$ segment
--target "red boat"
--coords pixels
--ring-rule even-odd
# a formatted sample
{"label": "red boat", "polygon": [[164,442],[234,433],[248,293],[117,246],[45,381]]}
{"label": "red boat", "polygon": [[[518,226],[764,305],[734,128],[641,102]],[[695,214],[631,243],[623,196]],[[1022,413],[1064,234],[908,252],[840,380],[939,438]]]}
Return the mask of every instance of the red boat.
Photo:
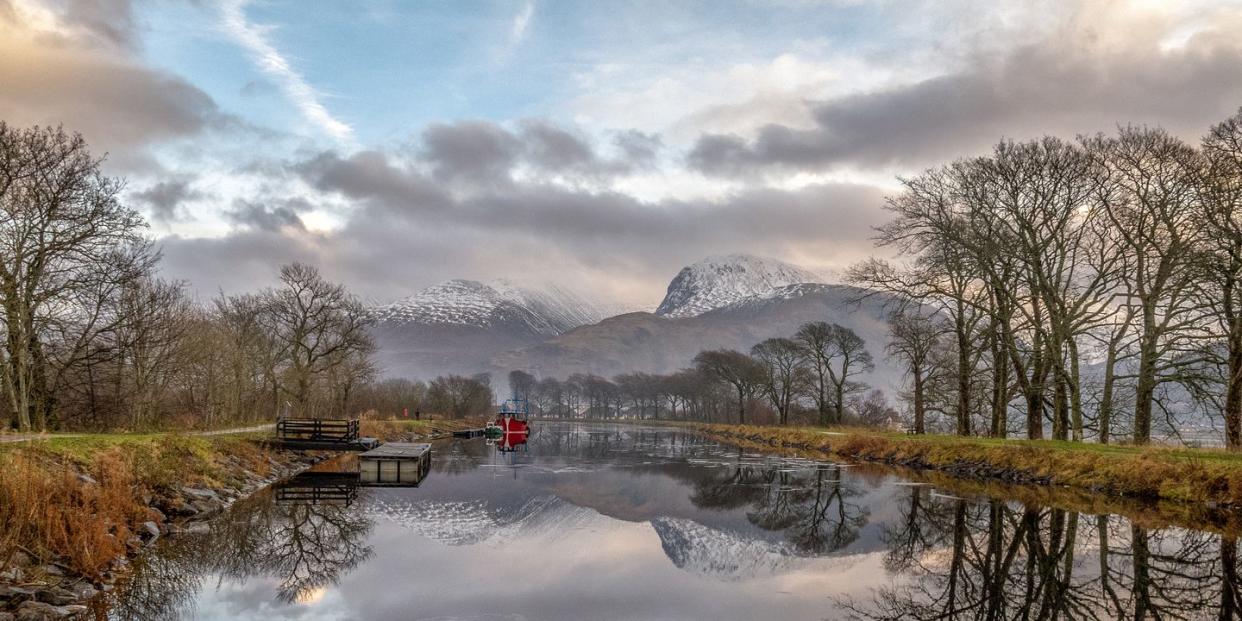
{"label": "red boat", "polygon": [[494,424],[489,427],[488,431],[496,430],[493,433],[514,434],[528,434],[530,430],[530,424],[528,418],[528,407],[525,399],[508,399],[500,406],[498,415]]}
{"label": "red boat", "polygon": [[500,452],[513,452],[520,446],[524,448],[530,431],[530,426],[526,401],[519,399],[509,399],[500,406],[496,422],[488,424],[484,431],[490,445],[494,443],[498,448]]}
{"label": "red boat", "polygon": [[519,450],[525,450],[525,446],[527,442],[529,434],[526,432],[516,432],[501,435],[495,439],[495,445],[498,451],[505,453],[515,452]]}

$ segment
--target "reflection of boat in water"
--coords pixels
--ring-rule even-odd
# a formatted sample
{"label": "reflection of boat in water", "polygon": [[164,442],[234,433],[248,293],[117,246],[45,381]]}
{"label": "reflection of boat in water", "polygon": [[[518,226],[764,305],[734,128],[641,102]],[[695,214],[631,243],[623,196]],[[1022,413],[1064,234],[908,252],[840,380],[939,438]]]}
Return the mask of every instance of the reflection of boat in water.
{"label": "reflection of boat in water", "polygon": [[531,429],[528,414],[528,405],[526,399],[508,399],[500,406],[496,421],[488,423],[485,433],[490,443],[494,444],[502,452],[514,452],[520,447],[524,450]]}
{"label": "reflection of boat in water", "polygon": [[504,433],[497,436],[488,438],[488,443],[496,446],[497,450],[501,452],[515,452],[519,450],[524,452],[527,448],[527,443],[529,436],[529,431]]}

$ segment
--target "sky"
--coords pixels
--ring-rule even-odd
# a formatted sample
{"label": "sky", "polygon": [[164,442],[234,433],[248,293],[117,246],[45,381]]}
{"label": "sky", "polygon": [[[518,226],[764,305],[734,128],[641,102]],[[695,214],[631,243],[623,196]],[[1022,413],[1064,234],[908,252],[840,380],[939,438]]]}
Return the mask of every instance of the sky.
{"label": "sky", "polygon": [[307,261],[368,300],[387,302],[452,278],[558,284],[616,308],[653,308],[680,267],[709,255],[751,252],[829,274],[884,249],[873,248],[873,228],[887,219],[883,200],[898,191],[898,177],[988,151],[999,140],[1111,132],[1120,124],[1160,125],[1192,142],[1242,105],[1242,2],[857,0],[629,1],[472,1],[0,0],[0,120],[16,126],[58,124],[84,135],[110,175],[125,179],[124,201],[145,214],[163,254],[162,276],[185,281],[199,297],[271,285],[281,262]]}

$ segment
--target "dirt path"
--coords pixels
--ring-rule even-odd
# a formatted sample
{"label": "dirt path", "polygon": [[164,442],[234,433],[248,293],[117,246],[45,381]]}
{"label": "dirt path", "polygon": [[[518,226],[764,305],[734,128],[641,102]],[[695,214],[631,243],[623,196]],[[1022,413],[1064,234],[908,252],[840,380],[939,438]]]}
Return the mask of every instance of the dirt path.
{"label": "dirt path", "polygon": [[[71,438],[87,436],[91,434],[60,434],[31,433],[27,434],[0,435],[0,443],[7,443],[44,440],[56,438]],[[254,426],[217,430],[191,432],[186,435],[199,436],[214,436],[265,431],[273,429],[275,424],[264,424]]]}

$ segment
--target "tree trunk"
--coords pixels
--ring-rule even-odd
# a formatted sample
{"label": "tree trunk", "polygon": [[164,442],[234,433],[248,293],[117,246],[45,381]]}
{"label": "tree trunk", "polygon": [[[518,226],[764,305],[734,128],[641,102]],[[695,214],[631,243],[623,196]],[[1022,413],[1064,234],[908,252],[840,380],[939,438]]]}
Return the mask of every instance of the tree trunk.
{"label": "tree trunk", "polygon": [[739,385],[738,390],[738,404],[739,424],[745,424],[745,409],[746,399],[744,390]]}
{"label": "tree trunk", "polygon": [[1218,618],[1223,621],[1232,620],[1241,616],[1238,587],[1239,587],[1237,564],[1237,541],[1235,537],[1222,536],[1220,543],[1220,556],[1222,576],[1220,608]]}
{"label": "tree trunk", "polygon": [[1242,448],[1242,313],[1230,322],[1230,332],[1228,340],[1228,373],[1226,395],[1224,409],[1226,444],[1228,449],[1235,450]]}
{"label": "tree trunk", "polygon": [[925,391],[924,380],[922,369],[916,365],[912,368],[913,382],[914,433],[919,434],[925,434]]}
{"label": "tree trunk", "polygon": [[991,424],[989,432],[992,437],[1005,437],[1007,433],[1007,417],[1009,390],[1009,365],[999,335],[995,335],[992,340],[992,346],[991,350],[993,366],[991,415]]}
{"label": "tree trunk", "polygon": [[1156,384],[1155,368],[1158,362],[1156,358],[1156,344],[1151,333],[1145,331],[1141,347],[1136,392],[1136,399],[1134,415],[1134,444],[1144,445],[1150,443],[1152,426],[1152,406]]}
{"label": "tree trunk", "polygon": [[1099,433],[1099,443],[1108,444],[1111,439],[1111,428],[1114,398],[1114,391],[1116,368],[1117,361],[1119,354],[1118,350],[1125,333],[1124,325],[1109,341],[1105,363],[1103,384],[1100,407],[1098,415]]}
{"label": "tree trunk", "polygon": [[1053,440],[1067,440],[1069,429],[1069,403],[1067,382],[1060,364],[1058,364],[1055,372],[1054,401]]}
{"label": "tree trunk", "polygon": [[1069,391],[1072,439],[1081,442],[1083,438],[1083,411],[1078,350],[1076,342],[1073,338],[1069,338],[1068,343],[1070,363],[1068,382]]}
{"label": "tree trunk", "polygon": [[969,334],[960,317],[963,311],[959,302],[959,318],[955,324],[958,348],[958,359],[957,363],[958,387],[956,433],[960,436],[971,436],[970,405],[971,374]]}

